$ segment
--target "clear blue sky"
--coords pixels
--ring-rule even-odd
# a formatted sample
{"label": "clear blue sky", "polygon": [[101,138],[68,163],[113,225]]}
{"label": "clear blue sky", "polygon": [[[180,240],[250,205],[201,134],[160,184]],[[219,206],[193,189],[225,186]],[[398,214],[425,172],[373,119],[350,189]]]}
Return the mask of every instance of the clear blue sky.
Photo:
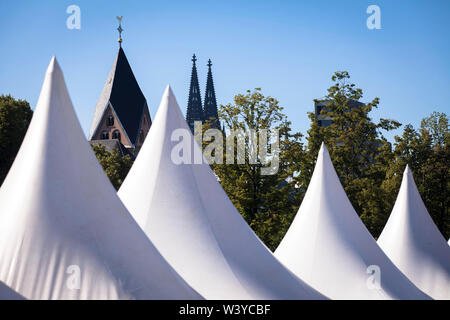
{"label": "clear blue sky", "polygon": [[[218,104],[230,103],[235,94],[260,86],[264,93],[278,98],[293,124],[293,128],[306,134],[309,124],[306,112],[313,110],[313,99],[323,97],[331,83],[330,77],[335,70],[347,70],[356,84],[364,90],[364,102],[378,96],[381,100],[379,109],[373,113],[374,118],[391,118],[418,126],[422,118],[434,111],[450,113],[450,23],[448,17],[450,10],[450,1],[400,1],[360,0],[324,1],[158,1],[48,0],[30,1],[0,1],[0,32],[1,40],[0,93],[10,93],[17,98],[27,99],[34,109],[46,69],[52,55],[56,55],[62,67],[75,109],[86,133],[89,129],[95,105],[117,52],[117,15],[123,15],[123,46],[142,90],[148,101],[150,112],[154,118],[165,85],[171,83],[181,108],[185,112],[191,67],[191,54],[197,53],[202,96],[206,82],[207,59],[212,58]],[[66,29],[66,7],[76,3],[81,9],[81,30]],[[373,3],[381,8],[381,30],[369,30],[366,26],[366,8]]]}

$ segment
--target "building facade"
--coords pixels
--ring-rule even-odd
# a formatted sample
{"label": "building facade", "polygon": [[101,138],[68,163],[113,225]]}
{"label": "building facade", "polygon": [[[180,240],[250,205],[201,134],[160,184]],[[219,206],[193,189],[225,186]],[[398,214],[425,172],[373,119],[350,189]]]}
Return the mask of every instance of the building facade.
{"label": "building facade", "polygon": [[[333,102],[331,101],[333,100],[315,100],[314,105],[315,110],[315,114],[317,117],[319,126],[323,127],[327,127],[333,123],[332,119],[328,116],[324,116],[320,114],[322,110],[327,110],[326,106]],[[353,108],[363,106],[364,104],[358,101],[354,100],[350,100],[349,104],[350,108]]]}

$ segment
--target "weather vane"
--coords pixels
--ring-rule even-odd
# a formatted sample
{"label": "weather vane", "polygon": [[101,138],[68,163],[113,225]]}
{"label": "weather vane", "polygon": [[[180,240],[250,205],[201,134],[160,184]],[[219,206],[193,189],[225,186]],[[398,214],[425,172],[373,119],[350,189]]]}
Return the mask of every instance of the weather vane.
{"label": "weather vane", "polygon": [[118,40],[120,47],[122,42],[123,41],[121,35],[123,31],[123,27],[122,29],[121,24],[123,17],[124,16],[116,16],[116,18],[119,22],[119,27],[117,29],[119,33],[119,38]]}

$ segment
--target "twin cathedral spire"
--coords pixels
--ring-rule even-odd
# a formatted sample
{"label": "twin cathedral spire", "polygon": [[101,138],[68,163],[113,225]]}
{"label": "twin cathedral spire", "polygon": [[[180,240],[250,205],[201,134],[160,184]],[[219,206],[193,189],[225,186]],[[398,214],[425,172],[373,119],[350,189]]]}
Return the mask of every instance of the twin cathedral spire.
{"label": "twin cathedral spire", "polygon": [[186,120],[192,132],[194,132],[194,127],[195,121],[200,121],[203,123],[210,121],[212,127],[220,130],[220,125],[218,115],[216,98],[212,74],[211,68],[212,66],[211,60],[208,60],[208,71],[204,104],[202,107],[202,103],[200,91],[196,63],[197,59],[194,53],[192,60],[193,64],[192,67],[191,80],[190,85],[188,102],[186,116]]}

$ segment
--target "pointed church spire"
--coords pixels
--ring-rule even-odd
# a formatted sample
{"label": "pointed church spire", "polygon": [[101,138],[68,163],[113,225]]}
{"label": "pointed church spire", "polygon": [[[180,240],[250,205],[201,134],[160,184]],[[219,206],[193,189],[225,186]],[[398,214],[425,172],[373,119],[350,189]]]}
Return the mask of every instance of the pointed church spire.
{"label": "pointed church spire", "polygon": [[212,127],[215,128],[220,129],[220,125],[218,117],[217,104],[212,74],[211,67],[212,66],[211,59],[209,59],[207,64],[208,68],[207,81],[205,94],[204,107],[204,121],[212,121]]}
{"label": "pointed church spire", "polygon": [[122,17],[116,17],[119,22],[119,49],[117,55],[95,108],[95,111],[89,135],[89,141],[95,144],[101,143],[102,144],[111,142],[106,140],[114,140],[118,141],[122,144],[135,156],[138,152],[151,126],[151,118],[149,113],[146,99],[142,92],[136,79],[123,49],[121,46],[122,40],[121,33],[123,30],[121,26]]}
{"label": "pointed church spire", "polygon": [[194,53],[192,60],[193,64],[192,69],[190,87],[188,102],[186,117],[186,120],[192,132],[194,131],[194,121],[204,121],[203,115],[203,111],[200,92],[196,64],[197,59]]}

